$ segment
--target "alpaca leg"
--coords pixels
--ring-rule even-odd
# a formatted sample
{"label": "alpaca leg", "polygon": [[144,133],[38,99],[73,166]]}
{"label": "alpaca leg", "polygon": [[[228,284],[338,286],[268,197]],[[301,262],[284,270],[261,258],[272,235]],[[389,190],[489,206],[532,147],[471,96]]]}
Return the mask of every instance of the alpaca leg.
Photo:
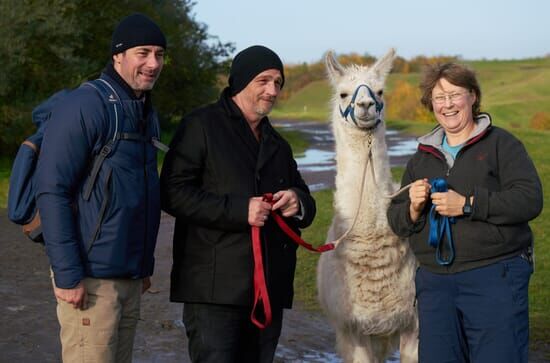
{"label": "alpaca leg", "polygon": [[343,359],[344,363],[353,363],[353,349],[354,351],[353,345],[351,342],[351,337],[347,334],[345,332],[342,328],[336,328],[336,344],[337,350]]}
{"label": "alpaca leg", "polygon": [[419,322],[415,321],[414,326],[409,329],[402,331],[400,337],[400,361],[403,363],[418,363],[418,323]]}
{"label": "alpaca leg", "polygon": [[377,348],[375,340],[370,336],[359,336],[356,334],[350,334],[346,337],[348,346],[347,349],[348,356],[344,358],[344,362],[357,363],[384,363],[384,356],[379,357],[377,353]]}
{"label": "alpaca leg", "polygon": [[383,363],[384,361],[383,359],[379,359],[377,352],[376,342],[369,336],[365,336],[359,343],[359,340],[355,346],[354,357],[353,363],[357,363],[361,362],[376,363]]}
{"label": "alpaca leg", "polygon": [[373,357],[375,357],[373,361],[376,362],[383,362],[397,349],[397,345],[399,337],[397,334],[394,334],[389,336],[375,336],[371,337],[371,343],[370,345],[372,352]]}
{"label": "alpaca leg", "polygon": [[368,336],[367,338],[367,342],[363,341],[362,343],[351,331],[344,329],[338,329],[336,332],[337,349],[343,359],[344,363],[379,363],[371,359],[371,356],[365,348],[361,343],[365,344],[366,342],[368,345]]}

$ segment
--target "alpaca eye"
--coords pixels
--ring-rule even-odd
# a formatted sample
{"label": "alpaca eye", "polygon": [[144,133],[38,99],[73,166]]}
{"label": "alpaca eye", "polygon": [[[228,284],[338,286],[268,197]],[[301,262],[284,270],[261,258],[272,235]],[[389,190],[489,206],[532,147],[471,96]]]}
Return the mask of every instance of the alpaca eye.
{"label": "alpaca eye", "polygon": [[340,96],[343,100],[345,98],[349,95],[346,93],[341,93]]}
{"label": "alpaca eye", "polygon": [[380,98],[383,94],[383,90],[379,90],[378,92],[377,90],[377,94]]}

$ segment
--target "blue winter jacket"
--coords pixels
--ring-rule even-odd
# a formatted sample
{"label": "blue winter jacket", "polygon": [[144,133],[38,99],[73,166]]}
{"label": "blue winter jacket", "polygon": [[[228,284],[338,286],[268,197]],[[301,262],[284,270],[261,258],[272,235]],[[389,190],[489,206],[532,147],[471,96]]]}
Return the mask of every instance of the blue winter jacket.
{"label": "blue winter jacket", "polygon": [[[56,286],[63,288],[72,288],[85,277],[138,279],[152,275],[154,262],[154,251],[160,218],[159,187],[156,152],[152,144],[133,140],[118,140],[101,168],[88,201],[83,198],[83,187],[89,176],[94,157],[115,133],[115,124],[109,122],[106,103],[95,88],[83,85],[70,93],[54,107],[44,138],[37,168],[37,202],[41,219],[46,248],[54,274]],[[106,74],[102,74],[101,78],[107,81],[114,89],[122,102],[124,118],[118,122],[119,132],[140,133],[149,138],[159,135],[158,120],[154,111],[149,112],[144,121],[144,101],[131,98],[118,83]],[[105,199],[106,207],[102,221],[98,223],[101,206]]]}

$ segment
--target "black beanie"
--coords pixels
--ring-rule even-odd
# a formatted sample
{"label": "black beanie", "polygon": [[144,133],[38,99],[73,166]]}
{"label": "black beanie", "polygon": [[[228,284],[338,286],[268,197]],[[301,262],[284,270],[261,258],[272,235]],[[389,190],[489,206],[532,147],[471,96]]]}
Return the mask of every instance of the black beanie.
{"label": "black beanie", "polygon": [[228,82],[232,95],[235,95],[245,88],[257,75],[266,70],[271,69],[276,69],[280,71],[282,78],[281,89],[284,84],[284,71],[282,62],[278,55],[268,48],[260,45],[256,45],[247,48],[238,53],[234,58],[232,63]]}
{"label": "black beanie", "polygon": [[111,51],[111,55],[117,54],[134,47],[142,45],[152,45],[159,46],[166,49],[166,40],[163,33],[157,24],[148,17],[142,14],[136,13],[121,20],[115,29],[112,36]]}

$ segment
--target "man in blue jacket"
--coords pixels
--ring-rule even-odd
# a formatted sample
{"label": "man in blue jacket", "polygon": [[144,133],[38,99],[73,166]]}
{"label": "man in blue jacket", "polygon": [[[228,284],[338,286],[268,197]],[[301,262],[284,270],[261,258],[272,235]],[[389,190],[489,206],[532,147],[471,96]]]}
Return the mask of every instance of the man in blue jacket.
{"label": "man in blue jacket", "polygon": [[[149,18],[139,13],[123,18],[113,33],[111,50],[112,58],[96,83],[105,86],[110,93],[108,100],[93,85],[85,84],[70,93],[55,105],[45,134],[37,169],[38,204],[46,247],[52,270],[64,362],[88,361],[101,362],[131,362],[135,331],[140,312],[140,296],[150,285],[149,277],[153,274],[154,252],[160,217],[159,185],[155,147],[150,142],[159,137],[158,118],[151,105],[150,93],[163,67],[166,39],[160,28]],[[101,150],[106,156],[100,167],[94,171],[93,164]],[[109,115],[113,102],[118,104],[115,123]],[[107,144],[111,146],[110,152],[104,152]]]}

